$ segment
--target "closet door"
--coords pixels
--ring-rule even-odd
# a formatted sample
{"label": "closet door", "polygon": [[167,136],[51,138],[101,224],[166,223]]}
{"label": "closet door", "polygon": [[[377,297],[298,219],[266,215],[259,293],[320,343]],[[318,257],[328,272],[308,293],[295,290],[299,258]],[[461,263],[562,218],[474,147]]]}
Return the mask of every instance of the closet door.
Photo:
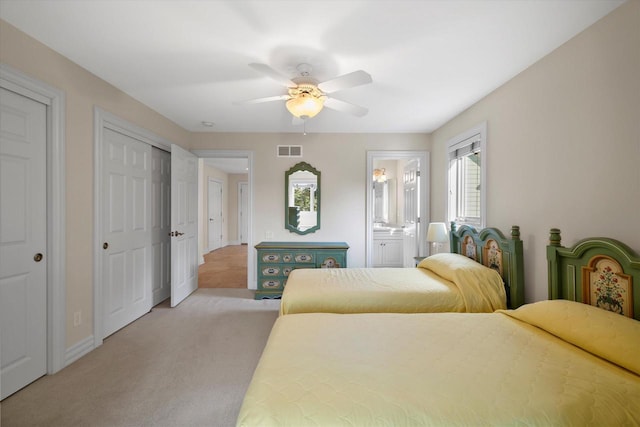
{"label": "closet door", "polygon": [[103,338],[111,334],[150,311],[152,304],[152,247],[151,218],[151,146],[133,138],[105,127],[103,131],[102,183],[103,253],[102,267],[103,299]]}
{"label": "closet door", "polygon": [[46,189],[46,140],[47,122],[46,105],[4,89],[0,89],[0,294],[0,335],[1,389],[0,400],[46,374],[47,364],[47,316]]}
{"label": "closet door", "polygon": [[170,193],[171,179],[171,154],[153,146],[152,151],[152,184],[151,217],[153,257],[152,256],[153,268],[152,289],[154,306],[170,297],[171,278],[170,273],[170,257],[171,205]]}

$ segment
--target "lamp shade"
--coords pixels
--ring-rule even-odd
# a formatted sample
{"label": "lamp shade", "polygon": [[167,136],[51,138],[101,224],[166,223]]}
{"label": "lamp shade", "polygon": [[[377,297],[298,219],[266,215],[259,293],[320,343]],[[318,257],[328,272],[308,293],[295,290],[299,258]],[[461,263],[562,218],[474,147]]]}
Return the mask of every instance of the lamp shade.
{"label": "lamp shade", "polygon": [[315,117],[323,108],[323,99],[304,92],[286,102],[286,107],[292,115],[303,119]]}
{"label": "lamp shade", "polygon": [[427,241],[432,242],[443,243],[447,242],[448,238],[448,234],[446,224],[442,222],[437,222],[433,223],[430,223],[428,227],[427,234]]}

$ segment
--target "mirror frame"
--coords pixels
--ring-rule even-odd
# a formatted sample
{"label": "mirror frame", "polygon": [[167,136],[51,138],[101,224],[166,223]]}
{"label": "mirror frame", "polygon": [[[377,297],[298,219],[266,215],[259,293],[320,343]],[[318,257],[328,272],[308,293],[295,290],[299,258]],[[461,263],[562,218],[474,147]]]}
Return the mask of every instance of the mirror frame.
{"label": "mirror frame", "polygon": [[[311,165],[305,162],[300,162],[295,165],[285,172],[285,191],[284,206],[285,228],[291,232],[303,235],[315,232],[320,229],[321,196],[321,173]],[[317,188],[315,193],[317,197],[316,225],[305,230],[300,230],[289,222],[289,177],[294,173],[300,171],[306,171],[315,175],[317,180]]]}

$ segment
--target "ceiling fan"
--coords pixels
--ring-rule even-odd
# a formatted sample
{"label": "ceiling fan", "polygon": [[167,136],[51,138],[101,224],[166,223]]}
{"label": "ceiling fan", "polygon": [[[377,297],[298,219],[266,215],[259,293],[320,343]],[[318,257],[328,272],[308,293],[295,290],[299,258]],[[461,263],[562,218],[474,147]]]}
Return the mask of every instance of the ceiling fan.
{"label": "ceiling fan", "polygon": [[337,99],[328,95],[341,90],[370,83],[372,79],[369,74],[361,70],[355,71],[320,83],[311,76],[312,66],[305,63],[299,64],[296,68],[300,76],[290,79],[267,65],[259,63],[250,63],[250,67],[288,88],[288,94],[248,100],[240,103],[245,104],[252,104],[286,100],[286,107],[294,117],[294,124],[298,118],[304,120],[314,117],[325,107],[338,111],[361,117],[368,113],[368,109],[361,106]]}

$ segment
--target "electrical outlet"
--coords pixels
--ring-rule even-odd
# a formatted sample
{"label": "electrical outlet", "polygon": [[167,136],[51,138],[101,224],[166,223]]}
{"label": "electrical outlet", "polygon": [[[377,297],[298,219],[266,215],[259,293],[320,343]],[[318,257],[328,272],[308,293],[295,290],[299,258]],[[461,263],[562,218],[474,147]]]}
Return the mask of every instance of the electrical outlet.
{"label": "electrical outlet", "polygon": [[74,312],[73,324],[75,328],[76,327],[79,326],[82,322],[81,311],[78,311]]}
{"label": "electrical outlet", "polygon": [[274,235],[275,234],[271,231],[266,231],[265,234],[265,238],[268,239],[273,239]]}

